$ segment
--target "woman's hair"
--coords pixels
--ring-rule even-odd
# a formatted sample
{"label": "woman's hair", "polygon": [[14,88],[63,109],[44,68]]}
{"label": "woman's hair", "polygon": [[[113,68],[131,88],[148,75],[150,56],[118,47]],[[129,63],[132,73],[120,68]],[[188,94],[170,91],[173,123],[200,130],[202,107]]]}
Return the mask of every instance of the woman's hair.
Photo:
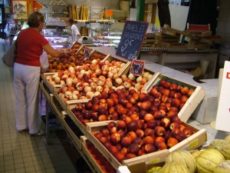
{"label": "woman's hair", "polygon": [[44,16],[39,12],[34,12],[31,14],[30,15],[28,19],[28,23],[29,27],[38,27],[41,22],[44,22]]}

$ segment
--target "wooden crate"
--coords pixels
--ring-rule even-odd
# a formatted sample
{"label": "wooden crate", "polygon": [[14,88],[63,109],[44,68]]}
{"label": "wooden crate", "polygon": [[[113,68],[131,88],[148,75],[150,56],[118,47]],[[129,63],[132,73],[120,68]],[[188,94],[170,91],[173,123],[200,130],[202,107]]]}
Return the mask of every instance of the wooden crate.
{"label": "wooden crate", "polygon": [[185,148],[190,149],[194,149],[199,147],[207,140],[207,136],[206,131],[205,129],[198,130],[191,126],[184,123],[185,125],[190,127],[191,128],[195,131],[194,134],[177,144],[173,147],[169,149],[161,150],[151,153],[146,154],[141,156],[138,156],[134,158],[124,160],[120,163],[114,156],[93,134],[94,133],[98,131],[109,123],[104,122],[101,122],[101,126],[94,126],[92,127],[88,126],[87,128],[89,129],[91,133],[87,133],[87,137],[96,147],[103,155],[106,159],[110,161],[111,165],[116,169],[121,165],[125,165],[129,167],[129,168],[132,172],[137,173],[141,171],[140,167],[141,168],[145,166],[145,162],[149,162],[150,161],[153,163],[157,163],[164,162],[169,153],[179,149]]}
{"label": "wooden crate", "polygon": [[[82,151],[85,156],[90,164],[93,169],[92,171],[98,173],[112,173],[111,171],[109,172],[105,170],[103,170],[99,164],[98,165],[97,159],[89,150],[87,146],[87,144],[89,141],[85,136],[81,136],[82,147]],[[95,148],[99,154],[101,153]],[[114,168],[113,172],[115,173],[116,171]],[[102,155],[99,157],[103,157]],[[92,143],[91,145],[93,145]]]}
{"label": "wooden crate", "polygon": [[61,85],[52,85],[47,79],[48,76],[52,76],[58,73],[54,72],[51,72],[49,73],[43,73],[41,76],[41,78],[43,82],[44,87],[46,87],[46,88],[50,93],[54,93],[57,89],[61,87]]}
{"label": "wooden crate", "polygon": [[155,76],[155,77],[147,87],[146,85],[146,91],[149,92],[153,86],[157,85],[160,81],[161,80],[163,79],[173,83],[179,84],[179,85],[188,87],[189,88],[194,90],[194,91],[190,97],[188,99],[184,105],[180,110],[178,114],[179,117],[182,121],[187,122],[187,121],[190,117],[197,107],[201,102],[203,99],[205,95],[205,91],[199,86],[193,86],[193,85],[182,82],[176,79],[170,78],[164,75],[160,74],[157,75],[159,76]]}

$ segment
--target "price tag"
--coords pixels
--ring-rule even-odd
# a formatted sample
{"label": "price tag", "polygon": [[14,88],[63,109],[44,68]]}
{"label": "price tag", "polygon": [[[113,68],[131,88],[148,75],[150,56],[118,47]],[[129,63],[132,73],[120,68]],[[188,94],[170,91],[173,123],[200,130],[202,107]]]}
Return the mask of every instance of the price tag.
{"label": "price tag", "polygon": [[86,59],[86,60],[90,58],[90,48],[89,50],[86,46],[84,49],[84,59]]}
{"label": "price tag", "polygon": [[142,60],[132,60],[131,66],[130,69],[130,74],[131,72],[134,76],[138,76],[142,75],[142,74],[144,70],[144,61]]}

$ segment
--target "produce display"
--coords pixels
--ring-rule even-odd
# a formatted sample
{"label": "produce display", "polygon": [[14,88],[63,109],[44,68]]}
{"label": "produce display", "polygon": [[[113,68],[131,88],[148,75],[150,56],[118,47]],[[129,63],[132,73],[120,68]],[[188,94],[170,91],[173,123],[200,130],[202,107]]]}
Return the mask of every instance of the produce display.
{"label": "produce display", "polygon": [[120,119],[120,121],[124,117],[129,118],[133,118],[134,121],[139,119],[143,120],[148,119],[150,124],[157,119],[162,119],[165,123],[165,127],[168,127],[171,121],[178,118],[177,114],[183,106],[191,94],[192,94],[193,90],[176,84],[177,83],[172,83],[165,80],[161,80],[158,85],[153,86],[149,93],[140,93],[133,89],[131,89],[128,91],[124,89],[114,90],[110,90],[109,93],[104,92],[91,100],[87,103],[83,104],[77,104],[75,109],[72,110],[76,116],[81,122],[85,123],[95,121],[116,120]]}
{"label": "produce display", "polygon": [[[129,70],[128,64],[125,60],[120,60],[91,49],[76,42],[72,47],[70,53],[67,55],[49,60],[50,66],[50,72],[56,72],[45,75],[45,80],[44,85],[46,84],[50,90],[55,91],[54,95],[58,103],[61,100],[71,105],[66,107],[68,115],[84,135],[89,135],[85,145],[88,150],[103,172],[116,172],[117,165],[131,163],[134,159],[137,164],[141,156],[147,155],[146,158],[156,151],[164,150],[168,153],[182,147],[178,143],[182,142],[183,148],[187,138],[192,141],[197,135],[204,134],[204,131],[196,135],[198,130],[181,121],[178,116],[184,113],[190,114],[191,110],[184,112],[185,108],[193,97],[189,99],[191,95],[201,94],[197,88],[159,74],[146,70],[139,76],[134,76]],[[217,140],[212,143],[209,148],[194,152],[192,154],[188,151],[177,151],[170,154],[165,161],[164,165],[160,164],[151,168],[142,172],[153,173],[219,173],[228,169],[229,162],[223,159],[230,159],[230,150],[229,139]],[[99,122],[102,121],[103,126],[97,127],[89,133],[88,128],[83,128],[84,125],[97,124],[92,122]],[[200,144],[206,139],[204,135],[196,141]],[[95,144],[98,144],[103,151],[99,151]],[[198,146],[190,141],[188,145]],[[109,156],[103,155],[105,150]],[[195,101],[199,102],[202,96]],[[52,90],[53,86],[56,90]],[[110,163],[115,159],[114,163]]]}
{"label": "produce display", "polygon": [[230,146],[230,144],[229,140],[230,136],[228,136],[224,139],[217,139],[212,142],[208,147],[200,150],[190,151],[181,150],[173,152],[167,157],[164,165],[159,165],[153,166],[148,169],[146,173],[172,173],[170,172],[177,173],[229,173],[230,171],[230,162],[229,158],[230,150],[226,149]]}

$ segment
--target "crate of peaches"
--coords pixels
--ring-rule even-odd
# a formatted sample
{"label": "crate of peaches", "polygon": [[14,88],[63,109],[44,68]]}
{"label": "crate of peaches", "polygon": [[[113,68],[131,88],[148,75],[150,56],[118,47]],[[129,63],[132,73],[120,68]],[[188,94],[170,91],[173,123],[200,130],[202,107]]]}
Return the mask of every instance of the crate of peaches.
{"label": "crate of peaches", "polygon": [[199,86],[194,86],[190,84],[185,83],[172,78],[170,78],[161,74],[157,74],[157,75],[151,83],[150,82],[148,86],[146,86],[146,90],[147,92],[155,97],[154,101],[156,105],[152,108],[163,111],[168,112],[168,114],[178,114],[179,118],[183,121],[186,122],[195,110],[199,104],[203,99],[205,95],[205,93],[203,89]]}
{"label": "crate of peaches", "polygon": [[135,90],[140,91],[146,92],[146,87],[149,86],[149,82],[150,83],[154,80],[157,75],[158,77],[158,73],[155,73],[151,71],[144,69],[143,73],[141,75],[137,76],[130,72],[131,62],[127,67],[122,73],[119,77],[113,80],[113,85],[117,87],[118,88],[137,89]]}
{"label": "crate of peaches", "polygon": [[102,61],[94,60],[90,63],[79,66],[74,67],[69,67],[68,71],[59,72],[57,77],[55,76],[54,80],[62,84],[62,86],[55,95],[55,96],[60,98],[63,102],[68,104],[79,103],[79,100],[91,99],[93,97],[99,95],[102,91],[108,92],[109,89],[113,87],[112,83],[112,79],[119,77],[120,72],[126,65],[126,63],[119,60],[114,59],[112,60],[108,60]]}
{"label": "crate of peaches", "polygon": [[82,47],[79,51],[79,53],[74,52],[71,48],[70,51],[68,54],[63,55],[59,57],[53,58],[49,58],[49,71],[52,72],[56,72],[61,70],[65,70],[69,68],[69,67],[73,67],[81,65],[86,63],[90,63],[91,61],[95,59],[98,60],[102,60],[108,56],[100,52],[92,50],[93,49],[86,48],[93,54],[89,54],[89,57],[85,58],[83,53],[80,52],[84,52],[84,48],[86,47]]}
{"label": "crate of peaches", "polygon": [[175,118],[169,121],[163,118],[155,118],[155,116],[150,113],[145,114],[143,119],[139,119],[135,120],[128,118],[124,118],[115,122],[110,122],[100,126],[88,126],[91,130],[91,135],[86,136],[102,154],[110,161],[114,168],[117,168],[121,165],[126,165],[132,170],[135,166],[139,164],[144,163],[149,160],[156,160],[159,162],[163,160],[168,156],[170,152],[175,151],[181,149],[192,149],[197,148],[205,143],[207,139],[206,131],[205,129],[199,130],[192,127],[179,120],[179,118]]}

